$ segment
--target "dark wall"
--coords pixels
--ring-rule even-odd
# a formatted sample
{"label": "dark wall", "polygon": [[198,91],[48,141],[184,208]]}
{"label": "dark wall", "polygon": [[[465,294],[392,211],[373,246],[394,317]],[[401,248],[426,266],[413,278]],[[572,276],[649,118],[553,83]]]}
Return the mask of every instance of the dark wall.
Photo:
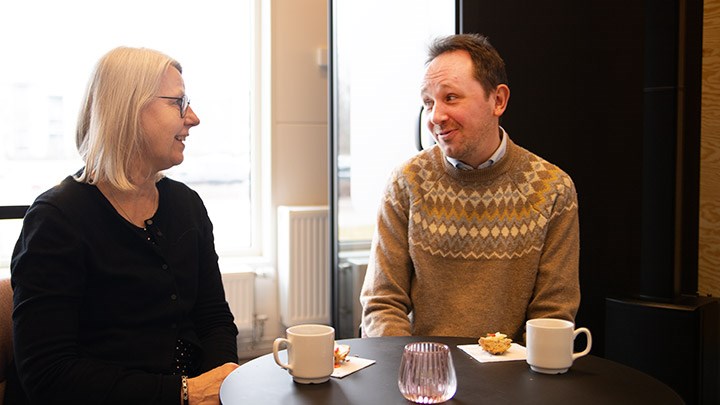
{"label": "dark wall", "polygon": [[[673,281],[675,266],[675,166],[677,121],[674,86],[649,97],[651,101],[659,100],[657,108],[648,110],[647,68],[650,64],[661,77],[677,77],[677,43],[653,41],[661,57],[669,54],[672,58],[648,63],[647,38],[654,36],[646,14],[656,6],[641,0],[556,0],[543,2],[512,0],[489,2],[477,0],[458,0],[458,32],[477,32],[487,36],[506,61],[511,97],[502,124],[514,141],[559,166],[572,176],[578,192],[581,240],[580,276],[582,301],[576,323],[590,328],[593,333],[593,353],[603,355],[605,297],[612,296],[654,295],[669,300],[676,291]],[[655,290],[648,290],[647,277],[661,280]],[[676,0],[659,0],[658,3],[678,5]],[[649,273],[642,271],[650,266]]]}

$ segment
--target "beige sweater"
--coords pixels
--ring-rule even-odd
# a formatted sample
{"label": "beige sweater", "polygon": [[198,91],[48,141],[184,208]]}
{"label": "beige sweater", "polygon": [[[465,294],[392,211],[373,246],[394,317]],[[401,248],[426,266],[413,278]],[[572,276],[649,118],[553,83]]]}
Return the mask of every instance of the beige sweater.
{"label": "beige sweater", "polygon": [[360,298],[363,306],[363,334],[369,336],[408,335],[479,337],[491,332],[503,332],[521,343],[526,319],[552,317],[574,320],[580,301],[578,269],[579,245],[578,207],[576,192],[571,178],[557,167],[509,141],[505,156],[490,168],[467,171],[458,170],[447,161],[437,146],[420,153],[394,171],[388,183],[379,211],[368,270]]}

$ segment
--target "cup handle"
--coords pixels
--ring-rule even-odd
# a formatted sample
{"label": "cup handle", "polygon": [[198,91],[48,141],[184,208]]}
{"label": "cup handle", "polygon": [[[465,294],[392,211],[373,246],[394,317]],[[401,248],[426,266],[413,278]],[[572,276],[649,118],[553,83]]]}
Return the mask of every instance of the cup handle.
{"label": "cup handle", "polygon": [[590,352],[592,345],[592,340],[590,331],[587,328],[583,327],[575,330],[573,336],[573,340],[581,333],[585,333],[587,337],[587,345],[585,349],[581,352],[573,353],[572,358],[574,360],[578,358],[586,355]]}
{"label": "cup handle", "polygon": [[281,368],[290,370],[289,364],[282,363],[278,355],[279,347],[284,344],[286,348],[289,348],[291,345],[290,341],[284,338],[275,338],[273,345],[273,356],[275,361]]}

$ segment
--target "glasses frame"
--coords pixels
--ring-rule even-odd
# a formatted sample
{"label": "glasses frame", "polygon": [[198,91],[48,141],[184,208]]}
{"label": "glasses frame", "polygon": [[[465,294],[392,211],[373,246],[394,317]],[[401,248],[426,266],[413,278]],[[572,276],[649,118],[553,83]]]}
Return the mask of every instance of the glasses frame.
{"label": "glasses frame", "polygon": [[190,104],[190,100],[187,95],[183,95],[182,97],[164,96],[157,96],[157,98],[168,99],[170,99],[175,100],[179,102],[178,105],[180,108],[180,116],[181,118],[185,118],[187,111],[188,108]]}

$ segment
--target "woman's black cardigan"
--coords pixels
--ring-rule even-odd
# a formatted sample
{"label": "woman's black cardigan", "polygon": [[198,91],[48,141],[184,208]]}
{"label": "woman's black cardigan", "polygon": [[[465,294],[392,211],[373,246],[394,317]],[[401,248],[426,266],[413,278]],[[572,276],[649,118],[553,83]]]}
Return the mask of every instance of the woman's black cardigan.
{"label": "woman's black cardigan", "polygon": [[[11,275],[14,288],[14,342],[18,377],[31,403],[68,403],[179,404],[181,388],[180,376],[172,375],[175,344],[179,337],[199,347],[199,374],[225,363],[237,361],[236,327],[226,301],[214,245],[213,229],[204,204],[197,193],[181,183],[165,178],[156,183],[159,193],[158,210],[143,229],[134,226],[119,215],[97,187],[78,182],[69,176],[59,185],[40,195],[27,212],[11,264]],[[17,392],[17,388],[9,380],[8,393]]]}

